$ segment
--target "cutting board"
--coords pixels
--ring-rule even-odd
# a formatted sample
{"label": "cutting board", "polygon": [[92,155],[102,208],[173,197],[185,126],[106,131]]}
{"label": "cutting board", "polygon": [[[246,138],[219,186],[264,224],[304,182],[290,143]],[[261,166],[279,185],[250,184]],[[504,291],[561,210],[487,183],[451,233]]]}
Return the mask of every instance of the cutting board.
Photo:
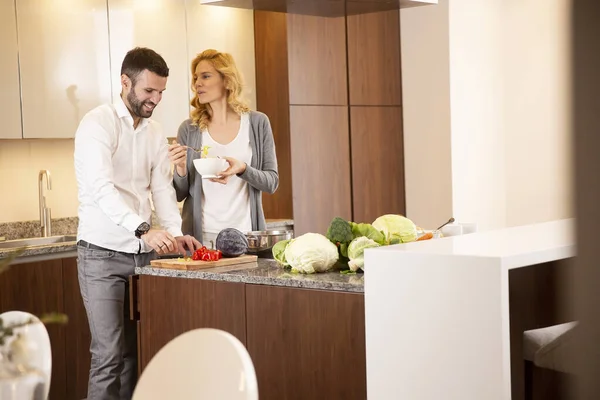
{"label": "cutting board", "polygon": [[152,267],[181,270],[196,270],[226,266],[239,265],[243,265],[244,267],[255,266],[257,265],[257,255],[242,255],[242,256],[231,258],[223,258],[217,261],[195,261],[193,260],[187,261],[175,258],[171,259],[162,259],[152,260],[151,263]]}

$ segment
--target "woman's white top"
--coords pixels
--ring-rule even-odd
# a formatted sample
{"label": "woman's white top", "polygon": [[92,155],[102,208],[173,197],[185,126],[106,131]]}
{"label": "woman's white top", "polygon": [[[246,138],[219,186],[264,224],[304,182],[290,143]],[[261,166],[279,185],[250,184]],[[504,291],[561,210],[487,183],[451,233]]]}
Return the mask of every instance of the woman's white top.
{"label": "woman's white top", "polygon": [[[216,235],[224,228],[235,228],[244,233],[252,230],[249,191],[248,183],[235,175],[230,177],[226,185],[210,181],[209,179],[202,179],[203,240],[205,245],[211,240],[215,241]],[[208,130],[202,132],[202,138],[203,146],[210,146],[209,153],[211,157],[231,157],[250,165],[252,157],[252,150],[250,144],[250,126],[249,113],[241,114],[240,128],[235,138],[229,144],[220,144],[213,139]]]}

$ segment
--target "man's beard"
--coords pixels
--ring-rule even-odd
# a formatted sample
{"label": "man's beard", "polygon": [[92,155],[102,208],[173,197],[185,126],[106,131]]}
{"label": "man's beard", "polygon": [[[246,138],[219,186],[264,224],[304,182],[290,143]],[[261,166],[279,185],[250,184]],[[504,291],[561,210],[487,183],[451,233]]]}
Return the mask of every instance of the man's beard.
{"label": "man's beard", "polygon": [[149,99],[143,102],[139,100],[136,96],[134,92],[134,88],[133,87],[127,96],[127,99],[131,108],[131,110],[135,116],[142,118],[148,118],[152,116],[153,110],[148,110],[144,108],[144,104],[154,105]]}

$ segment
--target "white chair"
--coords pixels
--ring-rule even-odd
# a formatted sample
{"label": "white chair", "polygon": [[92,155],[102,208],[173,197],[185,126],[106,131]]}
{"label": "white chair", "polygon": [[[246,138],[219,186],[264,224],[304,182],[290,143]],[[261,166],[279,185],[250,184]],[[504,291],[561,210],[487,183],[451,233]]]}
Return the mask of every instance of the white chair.
{"label": "white chair", "polygon": [[51,345],[48,333],[44,324],[40,322],[38,318],[30,313],[19,311],[10,311],[0,314],[0,318],[2,319],[5,326],[22,323],[32,318],[38,322],[34,323],[15,329],[14,333],[22,335],[18,343],[13,343],[15,339],[10,339],[7,344],[12,346],[16,352],[14,356],[17,361],[26,363],[30,367],[35,369],[44,376],[44,385],[43,398],[46,399],[49,393],[52,367],[52,358]]}
{"label": "white chair", "polygon": [[192,330],[180,335],[169,342],[153,357],[141,375],[134,392],[132,400],[196,399],[225,400],[258,400],[258,389],[256,375],[252,361],[244,345],[234,336],[226,332],[216,329],[203,328]]}

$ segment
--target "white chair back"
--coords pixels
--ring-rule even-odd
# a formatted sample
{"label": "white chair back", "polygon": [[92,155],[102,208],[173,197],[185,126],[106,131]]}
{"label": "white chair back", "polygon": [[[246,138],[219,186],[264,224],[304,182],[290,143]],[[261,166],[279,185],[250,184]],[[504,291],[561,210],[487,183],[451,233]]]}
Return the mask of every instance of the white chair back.
{"label": "white chair back", "polygon": [[245,347],[236,337],[222,330],[206,328],[189,331],[175,338],[165,345],[151,360],[143,372],[134,391],[133,400],[195,399],[258,400],[258,389],[256,375],[252,361]]}
{"label": "white chair back", "polygon": [[[50,339],[45,325],[39,321],[37,317],[29,313],[20,311],[9,311],[0,314],[3,324],[7,326],[25,322],[30,319],[36,320],[37,322],[15,329],[13,333],[22,335],[18,346],[13,345],[16,351],[15,360],[25,362],[30,367],[43,374],[45,385],[42,398],[46,399],[49,393],[52,367],[52,356]],[[6,343],[10,346],[15,339],[13,338]]]}

